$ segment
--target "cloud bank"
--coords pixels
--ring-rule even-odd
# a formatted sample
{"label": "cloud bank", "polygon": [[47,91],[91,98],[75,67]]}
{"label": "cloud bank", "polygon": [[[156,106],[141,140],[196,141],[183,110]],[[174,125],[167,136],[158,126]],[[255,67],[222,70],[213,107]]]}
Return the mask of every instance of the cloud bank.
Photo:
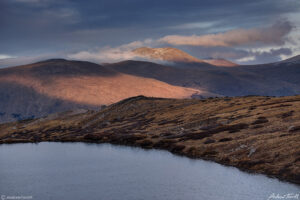
{"label": "cloud bank", "polygon": [[138,59],[138,57],[131,51],[134,49],[143,46],[148,43],[149,45],[151,42],[151,40],[147,40],[143,41],[136,41],[116,47],[105,47],[97,50],[91,51],[81,51],[77,53],[71,54],[68,55],[68,58],[72,59],[85,60],[97,62],[116,62],[126,60],[134,59]]}
{"label": "cloud bank", "polygon": [[285,43],[285,36],[290,33],[293,27],[289,21],[280,21],[269,27],[264,28],[242,29],[237,29],[225,32],[225,33],[212,34],[202,35],[201,36],[195,35],[190,36],[172,35],[168,35],[157,40],[162,43],[165,43],[173,45],[178,45],[201,46],[213,47],[215,46],[228,47],[248,45],[258,44],[271,45],[281,45]]}
{"label": "cloud bank", "polygon": [[5,59],[13,58],[13,56],[2,54],[0,54],[0,60]]}

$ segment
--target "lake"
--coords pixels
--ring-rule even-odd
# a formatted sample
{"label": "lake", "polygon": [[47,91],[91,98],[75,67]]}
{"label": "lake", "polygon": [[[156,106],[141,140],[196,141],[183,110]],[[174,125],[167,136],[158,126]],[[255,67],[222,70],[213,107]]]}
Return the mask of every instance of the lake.
{"label": "lake", "polygon": [[258,200],[276,199],[275,195],[294,195],[294,200],[300,193],[299,186],[261,175],[245,173],[235,168],[223,166],[212,162],[187,158],[174,155],[166,151],[156,150],[145,150],[137,148],[104,144],[70,143],[52,143],[45,142],[36,144],[0,144],[0,193],[2,200],[17,197],[25,199],[52,200],[100,200],[152,200],[156,199],[171,200]]}

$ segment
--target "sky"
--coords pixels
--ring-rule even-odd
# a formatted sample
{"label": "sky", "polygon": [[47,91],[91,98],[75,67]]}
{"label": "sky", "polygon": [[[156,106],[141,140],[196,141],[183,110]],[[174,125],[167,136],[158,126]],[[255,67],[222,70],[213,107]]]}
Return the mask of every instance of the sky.
{"label": "sky", "polygon": [[115,62],[127,59],[135,59],[131,52],[133,49],[144,46],[153,47],[174,47],[185,51],[198,58],[224,58],[240,64],[252,64],[274,62],[300,54],[300,0],[294,0],[168,0],[91,0],[87,1],[77,0],[0,0],[0,67],[12,66],[50,58],[64,58],[78,60],[86,60],[100,63],[105,62]]}

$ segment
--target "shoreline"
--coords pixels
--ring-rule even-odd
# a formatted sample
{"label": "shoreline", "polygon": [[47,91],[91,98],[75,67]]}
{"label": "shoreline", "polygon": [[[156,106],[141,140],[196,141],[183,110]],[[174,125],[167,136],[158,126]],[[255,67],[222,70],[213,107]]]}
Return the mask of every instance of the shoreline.
{"label": "shoreline", "polygon": [[300,96],[282,97],[260,97],[260,96],[224,98],[214,98],[202,100],[190,99],[177,100],[173,99],[150,98],[139,96],[130,98],[109,106],[101,111],[88,111],[84,113],[74,114],[67,112],[58,114],[54,117],[48,117],[4,124],[0,124],[0,143],[73,142],[104,143],[140,147],[146,149],[162,149],[178,155],[194,158],[213,161],[223,165],[230,166],[252,173],[263,174],[300,185]]}

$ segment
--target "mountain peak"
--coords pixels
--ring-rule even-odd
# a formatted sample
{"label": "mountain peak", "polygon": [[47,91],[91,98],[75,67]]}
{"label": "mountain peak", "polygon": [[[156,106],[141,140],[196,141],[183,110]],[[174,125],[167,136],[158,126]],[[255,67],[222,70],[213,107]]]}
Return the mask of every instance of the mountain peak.
{"label": "mountain peak", "polygon": [[142,47],[134,50],[133,51],[137,56],[144,57],[150,59],[160,60],[174,62],[185,62],[190,63],[194,62],[199,63],[203,63],[203,61],[192,56],[176,48],[170,47],[156,48]]}
{"label": "mountain peak", "polygon": [[237,64],[222,58],[215,59],[211,58],[213,59],[206,59],[203,61],[212,65],[223,67],[234,67],[239,65]]}
{"label": "mountain peak", "polygon": [[208,64],[216,66],[229,67],[237,66],[238,65],[234,63],[223,59],[214,59],[202,60],[195,57],[179,49],[171,47],[155,48],[143,47],[133,50],[132,52],[136,54],[137,56],[146,58],[151,59],[166,61],[172,62],[195,63],[199,63]]}
{"label": "mountain peak", "polygon": [[41,63],[54,62],[64,62],[68,61],[68,60],[61,58],[53,58],[45,60],[44,60],[37,63]]}

